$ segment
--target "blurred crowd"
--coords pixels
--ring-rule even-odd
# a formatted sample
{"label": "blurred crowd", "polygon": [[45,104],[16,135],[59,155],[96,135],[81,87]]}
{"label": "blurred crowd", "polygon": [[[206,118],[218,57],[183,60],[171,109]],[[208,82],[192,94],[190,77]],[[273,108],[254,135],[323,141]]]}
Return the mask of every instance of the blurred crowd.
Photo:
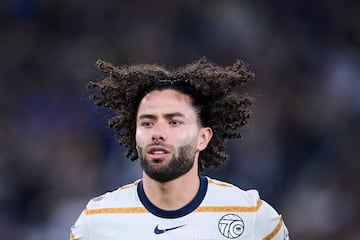
{"label": "blurred crowd", "polygon": [[140,178],[141,170],[138,163],[125,159],[124,150],[114,139],[114,132],[105,126],[111,113],[94,105],[88,98],[86,82],[99,80],[102,76],[93,65],[98,58],[120,65],[130,63],[156,63],[170,67],[177,67],[204,56],[221,65],[230,65],[238,58],[245,60],[256,74],[256,80],[247,91],[257,98],[250,123],[243,132],[243,138],[229,143],[230,160],[223,168],[206,172],[210,176],[231,182],[244,189],[256,188],[266,200],[282,214],[293,239],[319,240],[326,239],[360,239],[360,187],[360,78],[360,5],[358,1],[311,1],[307,0],[287,1],[283,0],[265,1],[168,1],[146,0],[125,1],[63,0],[2,0],[0,7],[0,240],[23,240],[67,239],[70,227],[90,198]]}

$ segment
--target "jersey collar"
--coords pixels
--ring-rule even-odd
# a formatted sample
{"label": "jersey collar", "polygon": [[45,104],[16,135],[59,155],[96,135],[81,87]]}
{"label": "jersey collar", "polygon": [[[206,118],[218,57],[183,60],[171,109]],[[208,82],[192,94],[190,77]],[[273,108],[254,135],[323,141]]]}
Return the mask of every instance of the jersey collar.
{"label": "jersey collar", "polygon": [[143,182],[142,180],[138,183],[137,190],[138,195],[141,202],[148,211],[157,216],[163,218],[179,218],[184,216],[194,211],[201,203],[205,196],[207,191],[208,183],[207,178],[203,176],[199,176],[200,184],[199,190],[193,200],[183,207],[179,209],[170,211],[161,209],[156,206],[150,202],[145,193],[143,187]]}

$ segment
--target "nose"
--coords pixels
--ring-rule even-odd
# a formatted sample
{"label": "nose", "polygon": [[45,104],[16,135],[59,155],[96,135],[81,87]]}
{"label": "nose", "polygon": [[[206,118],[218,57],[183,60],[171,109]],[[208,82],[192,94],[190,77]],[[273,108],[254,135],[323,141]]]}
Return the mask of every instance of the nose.
{"label": "nose", "polygon": [[152,141],[156,143],[163,142],[166,140],[166,132],[164,126],[161,126],[163,125],[159,123],[153,128],[152,137]]}
{"label": "nose", "polygon": [[154,135],[152,136],[152,140],[155,144],[156,143],[164,142],[164,140],[163,136],[159,135]]}

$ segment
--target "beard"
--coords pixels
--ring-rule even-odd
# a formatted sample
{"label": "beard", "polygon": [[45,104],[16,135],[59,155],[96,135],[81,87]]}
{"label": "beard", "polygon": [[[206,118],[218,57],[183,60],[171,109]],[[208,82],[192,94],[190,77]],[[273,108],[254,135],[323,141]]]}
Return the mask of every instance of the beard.
{"label": "beard", "polygon": [[178,147],[178,156],[173,156],[169,163],[163,166],[158,166],[150,164],[150,160],[146,159],[143,149],[144,148],[138,147],[138,153],[141,165],[142,168],[147,175],[151,178],[159,182],[167,182],[175,179],[181,176],[190,171],[194,164],[195,154],[195,147],[191,144],[186,145]]}

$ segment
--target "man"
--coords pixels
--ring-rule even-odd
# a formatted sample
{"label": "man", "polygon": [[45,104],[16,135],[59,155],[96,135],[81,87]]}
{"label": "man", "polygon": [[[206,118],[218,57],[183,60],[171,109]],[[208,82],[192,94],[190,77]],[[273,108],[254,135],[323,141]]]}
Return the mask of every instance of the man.
{"label": "man", "polygon": [[90,82],[88,87],[96,92],[92,96],[97,105],[111,108],[117,112],[109,121],[109,126],[115,129],[118,141],[128,149],[127,157],[132,160],[139,159],[143,172],[143,178],[114,191],[92,199],[71,229],[70,240],[127,239],[268,239],[288,239],[288,232],[280,215],[268,204],[259,198],[257,190],[244,191],[233,185],[198,174],[208,168],[221,166],[228,157],[225,151],[226,142],[230,139],[240,137],[239,131],[248,121],[252,98],[241,92],[244,85],[254,79],[254,75],[243,61],[236,61],[234,65],[224,68],[213,64],[203,58],[195,62],[174,71],[170,71],[158,65],[131,65],[118,68],[103,61],[97,61],[98,67],[108,76],[98,83]]}

